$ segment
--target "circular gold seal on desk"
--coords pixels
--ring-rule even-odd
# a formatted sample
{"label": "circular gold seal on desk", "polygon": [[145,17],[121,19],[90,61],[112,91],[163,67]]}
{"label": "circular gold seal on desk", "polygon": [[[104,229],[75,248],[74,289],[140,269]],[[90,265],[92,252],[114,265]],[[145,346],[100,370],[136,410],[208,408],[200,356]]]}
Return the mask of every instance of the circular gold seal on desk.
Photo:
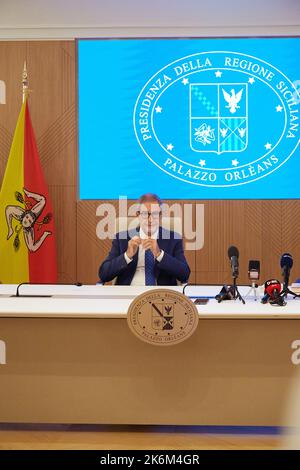
{"label": "circular gold seal on desk", "polygon": [[141,340],[154,345],[167,346],[177,344],[185,340],[191,336],[197,328],[198,322],[198,312],[196,307],[190,299],[181,293],[170,289],[165,289],[155,289],[146,292],[135,298],[129,307],[127,315],[127,322],[131,331]]}

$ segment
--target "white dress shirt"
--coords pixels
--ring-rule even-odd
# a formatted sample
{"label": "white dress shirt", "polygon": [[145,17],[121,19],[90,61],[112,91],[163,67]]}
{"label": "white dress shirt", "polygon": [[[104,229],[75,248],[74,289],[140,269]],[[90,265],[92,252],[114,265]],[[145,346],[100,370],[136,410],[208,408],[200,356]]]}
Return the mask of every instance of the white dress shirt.
{"label": "white dress shirt", "polygon": [[[144,249],[141,244],[138,249],[138,261],[135,273],[132,280],[131,285],[145,285],[145,249]],[[154,233],[150,237],[145,234],[141,228],[140,227],[139,237],[142,239],[149,239],[147,238],[157,239],[158,237],[158,230]],[[164,255],[164,251],[162,249],[160,255],[155,259],[159,262],[161,261]],[[130,263],[134,260],[129,258],[125,251],[124,256],[127,263],[128,264]]]}

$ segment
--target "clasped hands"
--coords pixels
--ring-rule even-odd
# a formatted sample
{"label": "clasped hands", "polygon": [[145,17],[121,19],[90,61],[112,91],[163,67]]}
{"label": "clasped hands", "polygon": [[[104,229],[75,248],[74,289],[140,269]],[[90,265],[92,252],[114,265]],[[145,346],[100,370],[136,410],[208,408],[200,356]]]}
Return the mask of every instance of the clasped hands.
{"label": "clasped hands", "polygon": [[134,236],[133,238],[129,240],[127,249],[126,254],[131,260],[135,254],[136,254],[140,245],[144,248],[144,250],[150,249],[152,252],[155,258],[156,258],[160,255],[161,251],[157,243],[157,240],[152,238],[142,239],[138,236]]}

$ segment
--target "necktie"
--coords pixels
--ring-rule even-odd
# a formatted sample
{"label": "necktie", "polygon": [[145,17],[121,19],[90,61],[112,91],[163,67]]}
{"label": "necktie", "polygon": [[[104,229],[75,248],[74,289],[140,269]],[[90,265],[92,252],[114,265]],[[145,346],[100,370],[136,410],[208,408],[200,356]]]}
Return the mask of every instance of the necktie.
{"label": "necktie", "polygon": [[149,249],[145,251],[145,285],[156,285],[156,281],[154,273],[155,260],[152,251]]}

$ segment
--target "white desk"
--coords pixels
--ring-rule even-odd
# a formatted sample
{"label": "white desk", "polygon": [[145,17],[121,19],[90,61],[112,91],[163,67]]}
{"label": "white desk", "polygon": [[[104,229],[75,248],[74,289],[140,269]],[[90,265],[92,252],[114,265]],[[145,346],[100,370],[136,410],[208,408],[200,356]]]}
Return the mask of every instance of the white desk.
{"label": "white desk", "polygon": [[[293,340],[300,339],[300,300],[289,300],[287,307],[274,307],[247,299],[245,305],[238,301],[218,303],[212,298],[207,305],[199,306],[199,325],[196,333],[188,340],[175,346],[163,348],[141,343],[128,329],[126,319],[127,308],[134,297],[146,289],[141,287],[97,286],[21,286],[21,294],[53,294],[50,298],[12,298],[17,286],[0,285],[0,339],[6,343],[6,365],[0,365],[0,422],[19,422],[141,424],[266,425],[280,425],[289,384],[297,368],[291,361]],[[214,295],[220,291],[219,287],[188,288],[188,295]],[[242,296],[249,289],[241,288]],[[173,287],[180,291],[183,287]]]}
{"label": "white desk", "polygon": [[[0,317],[43,317],[53,318],[57,317],[66,318],[126,318],[129,305],[136,296],[147,290],[152,290],[154,287],[122,286],[42,286],[31,286],[27,285],[21,286],[19,293],[26,295],[49,295],[53,297],[10,297],[16,293],[16,285],[0,285]],[[257,301],[252,296],[245,299],[247,304],[243,305],[239,300],[233,301],[224,301],[219,303],[211,297],[207,305],[198,306],[199,318],[223,319],[228,318],[234,318],[247,319],[251,318],[264,319],[274,318],[285,319],[293,319],[300,318],[300,298],[293,300],[290,296],[286,307],[275,307],[268,304],[264,305]],[[186,294],[190,296],[208,296],[212,297],[219,292],[221,286],[200,286],[186,288]],[[240,293],[245,296],[249,288],[241,286]],[[181,292],[183,288],[178,286],[170,286],[171,289]]]}

